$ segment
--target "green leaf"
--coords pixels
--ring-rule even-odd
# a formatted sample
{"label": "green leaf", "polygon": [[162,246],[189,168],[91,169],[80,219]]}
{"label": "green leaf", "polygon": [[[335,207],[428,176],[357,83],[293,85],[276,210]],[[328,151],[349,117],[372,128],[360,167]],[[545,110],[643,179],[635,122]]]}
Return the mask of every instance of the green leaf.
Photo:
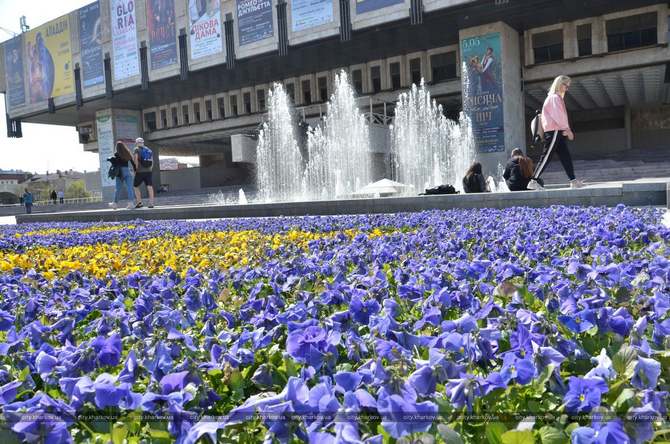
{"label": "green leaf", "polygon": [[117,422],[113,424],[112,435],[112,440],[113,444],[123,444],[124,440],[128,434],[128,428],[125,423],[121,422]]}
{"label": "green leaf", "polygon": [[507,427],[502,423],[498,422],[488,423],[485,428],[485,433],[487,440],[489,444],[502,444],[502,435],[507,431]]}
{"label": "green leaf", "polygon": [[624,343],[619,350],[612,358],[612,365],[619,378],[624,378],[629,379],[633,375],[637,354],[635,349],[625,344]]}
{"label": "green leaf", "polygon": [[630,388],[626,388],[622,390],[622,391],[616,399],[613,404],[613,407],[617,408],[621,407],[628,401],[635,397],[635,391]]}
{"label": "green leaf", "polygon": [[511,430],[506,432],[501,436],[503,444],[534,444],[534,439],[532,431],[528,430],[519,431],[517,430]]}
{"label": "green leaf", "polygon": [[463,441],[460,435],[455,431],[446,425],[444,424],[439,424],[437,427],[438,431],[444,440],[446,444],[463,444]]}
{"label": "green leaf", "polygon": [[554,427],[548,426],[543,426],[539,431],[540,438],[542,444],[564,444],[568,442],[568,438],[566,434],[561,430]]}

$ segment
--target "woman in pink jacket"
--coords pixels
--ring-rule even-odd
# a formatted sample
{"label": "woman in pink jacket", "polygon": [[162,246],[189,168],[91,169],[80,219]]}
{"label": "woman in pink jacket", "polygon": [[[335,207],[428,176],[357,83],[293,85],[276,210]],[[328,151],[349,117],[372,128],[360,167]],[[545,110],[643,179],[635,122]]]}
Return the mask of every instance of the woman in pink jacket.
{"label": "woman in pink jacket", "polygon": [[541,176],[554,152],[557,152],[564,169],[570,180],[570,188],[581,188],[583,183],[575,178],[574,169],[570,153],[567,146],[567,140],[574,141],[574,134],[570,128],[564,97],[570,86],[571,80],[569,76],[561,75],[554,79],[546,99],[542,107],[541,122],[544,133],[544,149],[533,175],[535,182]]}

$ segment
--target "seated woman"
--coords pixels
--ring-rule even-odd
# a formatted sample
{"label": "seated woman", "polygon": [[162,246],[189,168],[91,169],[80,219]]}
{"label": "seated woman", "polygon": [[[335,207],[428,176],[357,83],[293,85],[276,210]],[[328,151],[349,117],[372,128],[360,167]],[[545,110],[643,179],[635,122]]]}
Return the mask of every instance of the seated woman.
{"label": "seated woman", "polygon": [[529,190],[527,188],[533,174],[533,162],[529,157],[525,156],[521,149],[515,148],[512,152],[512,157],[508,162],[503,173],[503,176],[510,191],[518,191]]}
{"label": "seated woman", "polygon": [[489,192],[487,184],[482,172],[482,168],[481,163],[475,161],[467,171],[463,180],[463,189],[465,193],[472,193]]}

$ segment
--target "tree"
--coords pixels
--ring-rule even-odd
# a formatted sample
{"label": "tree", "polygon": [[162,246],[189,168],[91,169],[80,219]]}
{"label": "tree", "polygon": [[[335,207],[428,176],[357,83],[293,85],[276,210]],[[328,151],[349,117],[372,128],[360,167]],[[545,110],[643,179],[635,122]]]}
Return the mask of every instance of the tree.
{"label": "tree", "polygon": [[73,182],[69,185],[65,191],[65,199],[78,198],[83,198],[90,197],[90,193],[87,192],[85,185],[83,180],[78,180]]}

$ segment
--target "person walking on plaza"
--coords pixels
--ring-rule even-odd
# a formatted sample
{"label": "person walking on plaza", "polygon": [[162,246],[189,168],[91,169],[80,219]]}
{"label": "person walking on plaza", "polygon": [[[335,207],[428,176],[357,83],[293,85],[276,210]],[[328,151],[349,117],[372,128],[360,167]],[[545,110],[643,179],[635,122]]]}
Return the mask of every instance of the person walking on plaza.
{"label": "person walking on plaza", "polygon": [[57,193],[57,196],[59,200],[60,204],[64,204],[64,192],[63,190],[59,190]]}
{"label": "person walking on plaza", "polygon": [[575,137],[570,127],[564,97],[571,84],[571,78],[565,75],[560,75],[554,79],[547,97],[544,102],[541,114],[541,123],[544,134],[544,145],[542,154],[536,167],[529,188],[539,189],[543,187],[537,182],[544,171],[554,152],[558,153],[559,158],[570,181],[571,188],[581,188],[584,184],[575,177],[573,164],[567,144],[567,140],[572,141]]}
{"label": "person walking on plaza", "polygon": [[518,191],[529,190],[527,188],[533,174],[533,163],[531,159],[524,155],[523,151],[519,148],[515,148],[511,154],[511,158],[508,162],[503,173],[503,176],[510,191]]}
{"label": "person walking on plaza", "polygon": [[27,215],[32,213],[33,200],[33,196],[31,192],[26,188],[24,193],[22,197],[23,198],[23,202],[25,206]]}
{"label": "person walking on plaza", "polygon": [[134,208],[135,204],[135,194],[133,188],[133,176],[130,171],[129,162],[134,164],[132,154],[123,141],[117,141],[115,148],[115,155],[109,159],[116,171],[115,182],[115,193],[112,205],[115,210],[118,205],[123,187],[125,186],[127,194],[128,204],[127,208],[130,209]]}
{"label": "person walking on plaza", "polygon": [[57,194],[55,190],[52,190],[50,194],[50,198],[52,201],[52,202],[54,205],[57,204]]}
{"label": "person walking on plaza", "polygon": [[153,155],[152,150],[145,146],[143,138],[140,137],[136,139],[136,146],[134,150],[134,163],[136,167],[136,172],[134,182],[136,201],[135,208],[141,208],[143,205],[141,198],[141,192],[139,187],[142,183],[146,184],[149,200],[148,208],[153,208],[154,204],[154,192],[152,180],[153,160]]}
{"label": "person walking on plaza", "polygon": [[487,184],[482,171],[482,165],[478,162],[474,162],[471,166],[467,171],[463,180],[463,189],[465,193],[473,193],[488,192],[490,191]]}

